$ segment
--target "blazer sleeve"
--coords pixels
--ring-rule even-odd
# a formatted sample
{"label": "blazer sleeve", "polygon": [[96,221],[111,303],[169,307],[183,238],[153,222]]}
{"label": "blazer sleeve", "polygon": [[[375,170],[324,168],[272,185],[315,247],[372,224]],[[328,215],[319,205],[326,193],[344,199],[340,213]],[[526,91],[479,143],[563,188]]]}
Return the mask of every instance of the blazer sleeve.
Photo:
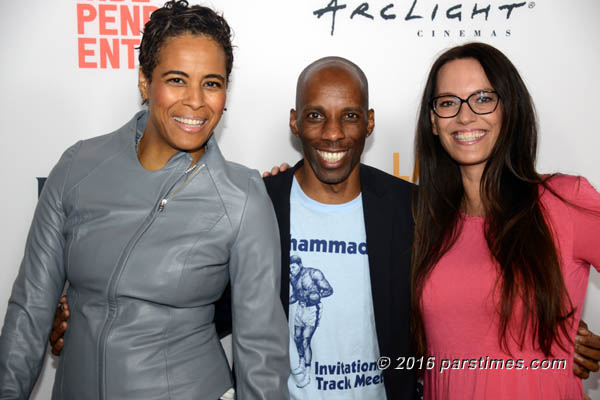
{"label": "blazer sleeve", "polygon": [[63,252],[65,241],[63,231],[66,215],[63,205],[63,194],[73,158],[80,144],[76,144],[65,152],[50,174],[38,201],[26,243],[24,257],[17,277],[13,286],[0,339],[0,399],[27,399],[38,377],[46,351],[48,338],[51,328],[56,305],[65,283],[65,273],[63,263]]}
{"label": "blazer sleeve", "polygon": [[288,399],[287,381],[289,376],[289,334],[287,322],[279,296],[281,277],[279,236],[274,211],[258,173],[253,172],[250,180],[248,194],[236,239],[232,247],[230,266],[233,329],[232,342],[232,349],[236,378],[236,399],[241,400],[281,400]]}

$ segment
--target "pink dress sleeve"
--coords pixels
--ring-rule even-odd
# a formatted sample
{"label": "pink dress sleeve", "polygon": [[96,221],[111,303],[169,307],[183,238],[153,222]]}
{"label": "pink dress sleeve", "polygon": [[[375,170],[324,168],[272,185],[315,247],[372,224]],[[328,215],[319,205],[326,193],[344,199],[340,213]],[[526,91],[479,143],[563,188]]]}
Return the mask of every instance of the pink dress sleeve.
{"label": "pink dress sleeve", "polygon": [[575,205],[575,207],[570,207],[570,212],[573,224],[573,254],[574,258],[593,265],[600,272],[600,195],[592,185],[584,177],[579,177],[575,183],[572,194],[572,198],[567,199]]}

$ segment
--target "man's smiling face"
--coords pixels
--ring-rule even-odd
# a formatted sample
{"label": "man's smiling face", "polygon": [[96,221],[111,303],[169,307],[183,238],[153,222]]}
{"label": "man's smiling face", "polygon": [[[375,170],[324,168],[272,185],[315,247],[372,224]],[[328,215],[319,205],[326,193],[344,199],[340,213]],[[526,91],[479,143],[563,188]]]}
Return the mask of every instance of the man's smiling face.
{"label": "man's smiling face", "polygon": [[355,71],[342,64],[331,63],[317,67],[307,73],[298,86],[296,109],[291,111],[290,124],[293,133],[301,139],[305,160],[310,166],[318,180],[327,184],[337,184],[346,180],[352,172],[358,173],[358,168],[366,137],[372,132],[374,125],[374,110],[368,110],[368,95],[366,87]]}

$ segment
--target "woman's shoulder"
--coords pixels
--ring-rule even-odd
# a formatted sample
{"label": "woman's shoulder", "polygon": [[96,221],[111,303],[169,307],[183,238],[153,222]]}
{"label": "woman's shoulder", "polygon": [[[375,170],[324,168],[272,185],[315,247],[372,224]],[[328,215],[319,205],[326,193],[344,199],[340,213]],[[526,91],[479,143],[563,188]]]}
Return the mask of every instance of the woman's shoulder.
{"label": "woman's shoulder", "polygon": [[136,140],[136,124],[138,120],[143,117],[144,113],[142,112],[138,112],[128,121],[118,128],[108,133],[103,134],[85,139],[81,141],[82,145],[82,150],[86,150],[90,153],[100,153],[102,157],[107,153],[111,154],[122,150],[126,147],[134,148]]}
{"label": "woman's shoulder", "polygon": [[267,193],[259,171],[237,163],[225,160],[221,167],[217,170],[211,170],[211,174],[216,187],[225,206],[228,209],[233,213],[233,209],[240,211],[246,207],[247,203],[256,201],[263,202],[269,202]]}
{"label": "woman's shoulder", "polygon": [[258,182],[262,187],[262,182],[259,172],[244,165],[225,159],[219,147],[215,138],[211,136],[206,145],[206,150],[199,162],[205,164],[212,178],[214,184],[223,197],[228,195],[224,193],[231,195],[236,194],[245,197],[252,186],[255,186]]}
{"label": "woman's shoulder", "polygon": [[226,161],[223,166],[222,170],[218,172],[213,171],[213,180],[219,193],[221,200],[234,229],[235,232],[240,228],[244,220],[256,226],[256,229],[271,229],[276,225],[274,211],[259,171],[234,162]]}
{"label": "woman's shoulder", "polygon": [[107,167],[109,172],[118,173],[118,170],[114,170],[113,161],[116,157],[127,155],[131,160],[135,160],[135,140],[134,131],[130,132],[124,127],[110,133],[82,140],[78,142],[66,151],[71,153],[71,161],[69,179],[67,186],[72,187],[76,186],[94,171],[98,168]]}
{"label": "woman's shoulder", "polygon": [[574,212],[585,210],[590,211],[596,216],[600,211],[600,194],[585,177],[572,175],[560,174],[549,176],[545,176],[546,180],[540,188],[540,199],[545,206],[558,212],[563,217],[572,218]]}
{"label": "woman's shoulder", "polygon": [[584,199],[591,196],[599,196],[597,191],[585,177],[576,175],[560,174],[544,175],[544,186],[567,201],[577,201],[577,199]]}
{"label": "woman's shoulder", "polygon": [[252,186],[259,184],[263,186],[259,171],[238,163],[226,160],[225,159],[223,171],[224,173],[224,178],[226,178],[229,184],[233,185],[245,192]]}

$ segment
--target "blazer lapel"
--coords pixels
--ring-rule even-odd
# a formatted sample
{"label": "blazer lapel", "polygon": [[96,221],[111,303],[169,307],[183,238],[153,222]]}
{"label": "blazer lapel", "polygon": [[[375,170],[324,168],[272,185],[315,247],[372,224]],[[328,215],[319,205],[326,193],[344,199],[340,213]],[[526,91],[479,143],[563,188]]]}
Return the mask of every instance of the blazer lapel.
{"label": "blazer lapel", "polygon": [[391,313],[392,309],[389,305],[391,301],[391,282],[392,278],[390,269],[391,261],[391,251],[393,247],[392,239],[393,235],[392,228],[393,214],[392,210],[393,206],[385,194],[385,187],[373,181],[374,177],[361,163],[360,175],[368,253],[372,295],[376,329],[380,350],[387,347],[388,337],[391,332]]}

